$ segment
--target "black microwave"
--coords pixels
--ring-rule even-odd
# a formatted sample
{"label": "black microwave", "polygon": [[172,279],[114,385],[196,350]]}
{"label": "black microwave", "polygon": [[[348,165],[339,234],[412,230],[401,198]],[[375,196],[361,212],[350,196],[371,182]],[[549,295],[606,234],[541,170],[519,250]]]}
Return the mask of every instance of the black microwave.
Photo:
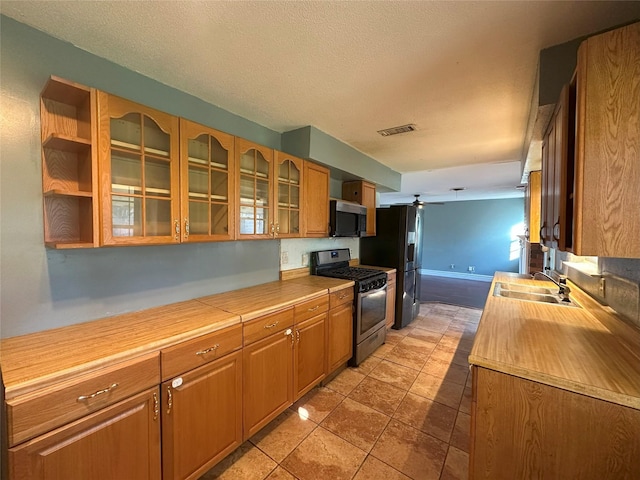
{"label": "black microwave", "polygon": [[366,222],[367,208],[359,204],[351,202],[339,200],[330,200],[330,236],[337,237],[360,237],[366,235]]}

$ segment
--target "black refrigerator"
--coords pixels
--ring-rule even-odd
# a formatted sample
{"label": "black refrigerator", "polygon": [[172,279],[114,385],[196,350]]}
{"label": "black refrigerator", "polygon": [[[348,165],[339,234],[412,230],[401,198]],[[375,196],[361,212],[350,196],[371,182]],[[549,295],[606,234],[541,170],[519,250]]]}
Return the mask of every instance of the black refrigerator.
{"label": "black refrigerator", "polygon": [[396,286],[395,321],[393,328],[400,329],[409,324],[419,314],[420,278],[422,243],[422,210],[412,205],[394,205],[387,208],[376,208],[376,236],[360,238],[360,262],[365,265],[372,265],[393,268],[397,269]]}

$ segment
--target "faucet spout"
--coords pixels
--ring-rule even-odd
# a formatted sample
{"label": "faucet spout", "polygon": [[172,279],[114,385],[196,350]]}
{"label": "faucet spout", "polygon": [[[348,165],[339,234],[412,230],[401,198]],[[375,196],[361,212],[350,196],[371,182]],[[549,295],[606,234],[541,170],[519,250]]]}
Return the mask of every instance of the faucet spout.
{"label": "faucet spout", "polygon": [[551,276],[544,272],[535,272],[532,276],[533,280],[539,275],[543,276],[547,279],[553,282],[559,289],[558,294],[563,297],[563,301],[570,302],[569,294],[571,290],[566,284],[566,277],[560,277],[558,282]]}

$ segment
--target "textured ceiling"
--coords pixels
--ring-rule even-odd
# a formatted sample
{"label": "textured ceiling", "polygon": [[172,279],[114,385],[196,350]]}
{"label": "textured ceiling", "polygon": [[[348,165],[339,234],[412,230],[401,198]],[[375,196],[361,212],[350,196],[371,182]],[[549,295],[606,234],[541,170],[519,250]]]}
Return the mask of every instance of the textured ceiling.
{"label": "textured ceiling", "polygon": [[[467,191],[468,198],[520,195],[513,187],[520,182],[520,173],[514,166],[526,152],[524,142],[540,50],[640,16],[640,2],[543,2],[329,1],[168,1],[97,1],[16,2],[1,0],[0,12],[77,46],[275,130],[283,132],[311,124],[403,174],[403,196],[393,197],[402,202],[414,194],[435,195],[434,184],[444,196],[449,187],[475,185]],[[376,130],[409,123],[417,124],[416,132],[384,138]],[[481,183],[477,171],[486,172]]]}

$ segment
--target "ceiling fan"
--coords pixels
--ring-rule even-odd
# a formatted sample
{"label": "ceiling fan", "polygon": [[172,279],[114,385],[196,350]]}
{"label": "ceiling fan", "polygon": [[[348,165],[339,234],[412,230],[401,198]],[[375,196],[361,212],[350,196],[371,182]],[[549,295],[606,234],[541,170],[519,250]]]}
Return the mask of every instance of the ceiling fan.
{"label": "ceiling fan", "polygon": [[418,208],[423,208],[425,204],[426,205],[444,205],[444,202],[424,202],[420,200],[419,201],[420,194],[414,194],[415,199],[412,205]]}

